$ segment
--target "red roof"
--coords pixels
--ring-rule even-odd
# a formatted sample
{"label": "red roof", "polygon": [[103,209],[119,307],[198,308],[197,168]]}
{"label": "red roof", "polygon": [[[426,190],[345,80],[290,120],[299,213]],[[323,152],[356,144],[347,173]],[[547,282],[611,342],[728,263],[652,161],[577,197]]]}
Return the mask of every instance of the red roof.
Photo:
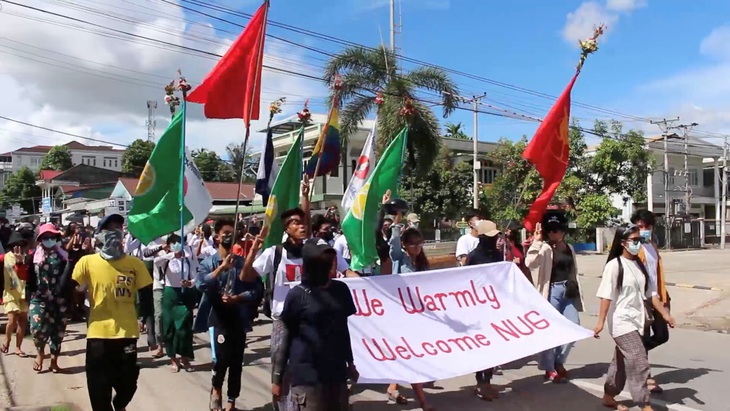
{"label": "red roof", "polygon": [[[76,141],[72,141],[63,145],[67,147],[71,150],[99,151],[109,152],[116,151],[124,151],[122,150],[113,148],[112,146],[92,146],[86,145]],[[48,153],[54,146],[38,145],[37,146],[27,147],[23,147],[16,150],[13,152],[44,153]]]}
{"label": "red roof", "polygon": [[40,173],[40,179],[43,180],[47,180],[49,181],[53,179],[59,175],[63,173],[63,171],[49,170],[41,170]]}
{"label": "red roof", "polygon": [[[214,182],[205,182],[206,187],[214,201],[231,200],[235,200],[237,196],[238,183]],[[134,178],[120,178],[119,180],[124,186],[127,191],[130,195],[134,196],[136,192],[136,188],[138,180]],[[251,184],[244,184],[241,186],[242,200],[253,200],[255,186]]]}

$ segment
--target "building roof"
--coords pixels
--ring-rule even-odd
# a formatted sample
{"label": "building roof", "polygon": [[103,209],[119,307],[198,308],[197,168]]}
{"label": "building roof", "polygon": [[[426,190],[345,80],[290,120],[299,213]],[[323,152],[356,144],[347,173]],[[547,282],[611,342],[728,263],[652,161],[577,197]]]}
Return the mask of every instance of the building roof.
{"label": "building roof", "polygon": [[[218,182],[205,182],[205,185],[211,196],[214,201],[235,201],[237,198],[238,183]],[[131,196],[135,196],[138,179],[123,177],[118,179],[119,180]],[[253,200],[255,194],[254,192],[255,186],[251,184],[243,184],[241,187],[242,200]]]}
{"label": "building roof", "polygon": [[[62,145],[67,147],[71,150],[96,151],[103,152],[120,152],[125,151],[120,149],[116,149],[111,146],[92,146],[83,144],[75,140]],[[54,146],[40,145],[36,146],[28,147],[22,147],[13,151],[12,153],[39,153],[44,154],[49,152]]]}
{"label": "building roof", "polygon": [[51,170],[41,170],[40,173],[40,179],[43,180],[51,180],[63,173],[63,171]]}

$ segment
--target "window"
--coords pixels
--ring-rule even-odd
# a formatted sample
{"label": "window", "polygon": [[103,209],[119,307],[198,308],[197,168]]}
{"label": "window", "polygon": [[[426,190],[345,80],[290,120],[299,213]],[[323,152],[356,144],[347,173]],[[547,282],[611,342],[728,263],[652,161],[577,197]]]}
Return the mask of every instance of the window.
{"label": "window", "polygon": [[116,159],[112,157],[104,157],[103,160],[103,166],[104,168],[111,167],[116,167],[115,163]]}
{"label": "window", "polygon": [[676,171],[674,167],[669,167],[668,174],[668,184],[671,185],[675,184],[675,173]]}
{"label": "window", "polygon": [[495,166],[493,162],[489,160],[480,160],[481,166],[479,171],[478,169],[478,173],[479,181],[483,184],[493,184],[499,172],[499,168]]}
{"label": "window", "polygon": [[119,161],[118,158],[115,158],[114,161],[114,167],[115,169],[119,167],[118,162]]}
{"label": "window", "polygon": [[40,167],[41,163],[42,163],[42,159],[38,157],[31,157],[30,159],[30,163],[31,167]]}
{"label": "window", "polygon": [[82,156],[82,164],[89,165],[94,165],[95,167],[95,157],[89,156]]}
{"label": "window", "polygon": [[689,185],[692,186],[697,186],[699,185],[698,174],[698,170],[696,169],[690,169],[688,172],[688,177],[687,175]]}

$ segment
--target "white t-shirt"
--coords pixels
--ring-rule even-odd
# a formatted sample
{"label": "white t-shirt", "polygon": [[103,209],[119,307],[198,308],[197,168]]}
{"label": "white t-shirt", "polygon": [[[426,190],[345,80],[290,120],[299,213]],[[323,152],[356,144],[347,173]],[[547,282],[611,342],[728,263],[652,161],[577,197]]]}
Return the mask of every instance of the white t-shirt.
{"label": "white t-shirt", "polygon": [[658,291],[658,255],[657,251],[652,244],[645,244],[643,245],[645,253],[646,267],[650,279],[654,289],[653,297],[658,295],[657,289]]}
{"label": "white t-shirt", "polygon": [[340,256],[345,259],[351,259],[351,256],[348,244],[345,236],[340,234],[335,241],[333,247]]}
{"label": "white t-shirt", "polygon": [[[608,262],[604,268],[601,282],[597,292],[597,297],[611,301],[607,317],[608,331],[615,338],[637,330],[643,336],[645,321],[645,309],[644,300],[651,297],[652,293],[656,293],[656,288],[650,284],[646,292],[644,292],[646,281],[645,277],[638,265],[634,261],[619,257]],[[619,259],[624,268],[623,280],[621,289],[617,291],[617,286],[619,270]]]}
{"label": "white t-shirt", "polygon": [[182,287],[182,279],[194,280],[197,272],[197,263],[196,259],[192,258],[192,251],[189,247],[185,247],[185,259],[175,258],[175,253],[165,253],[155,258],[154,263],[160,270],[164,269],[164,285],[170,287],[178,288]]}
{"label": "white t-shirt", "polygon": [[[290,288],[288,283],[300,281],[303,268],[303,262],[301,258],[295,258],[289,259],[286,248],[282,247],[281,254],[281,259],[279,265],[276,269],[274,280],[273,300],[271,309],[274,319],[278,319],[283,309],[284,302],[286,295]],[[262,276],[274,273],[274,263],[276,246],[271,246],[263,251],[254,261],[253,266],[257,273]]]}
{"label": "white t-shirt", "polygon": [[463,256],[466,256],[472,251],[476,248],[479,243],[479,238],[467,233],[459,238],[457,242],[455,255],[458,260]]}

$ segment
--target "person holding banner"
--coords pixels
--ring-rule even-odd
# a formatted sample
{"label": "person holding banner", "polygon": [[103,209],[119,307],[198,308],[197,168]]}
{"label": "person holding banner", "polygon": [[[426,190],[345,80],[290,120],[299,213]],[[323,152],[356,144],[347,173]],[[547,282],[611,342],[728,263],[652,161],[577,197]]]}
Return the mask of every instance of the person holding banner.
{"label": "person holding banner", "polygon": [[652,410],[650,392],[647,384],[650,374],[650,366],[643,338],[652,323],[652,310],[658,312],[669,327],[674,327],[675,322],[656,293],[656,289],[644,264],[638,256],[642,248],[643,239],[637,226],[631,225],[627,227],[618,227],[608,257],[597,293],[600,303],[599,319],[593,333],[597,339],[607,321],[610,333],[616,344],[613,360],[608,369],[602,402],[604,406],[622,411],[628,411],[628,407],[617,402],[614,398],[621,393],[626,384],[634,402],[644,411]]}
{"label": "person holding banner", "polygon": [[[567,228],[567,220],[563,212],[556,210],[547,210],[542,219],[542,223],[538,223],[535,228],[534,239],[528,251],[526,258],[526,265],[531,269],[538,269],[537,290],[557,310],[565,317],[576,324],[580,324],[579,313],[583,311],[583,304],[574,249],[564,241],[565,232]],[[539,368],[544,371],[546,380],[557,383],[567,383],[568,373],[564,365],[574,343],[570,343],[542,352]]]}
{"label": "person holding banner", "polygon": [[[425,271],[429,270],[429,263],[423,248],[423,236],[417,228],[409,228],[403,231],[404,226],[402,223],[403,213],[398,211],[391,227],[391,235],[389,241],[389,256],[392,263],[392,275]],[[429,406],[427,402],[424,390],[424,384],[412,384],[412,388],[420,404],[421,408],[425,411],[436,411],[433,407]],[[403,405],[407,403],[407,399],[399,393],[397,384],[391,384],[388,388],[387,393],[388,401]],[[389,197],[389,192],[385,195]]]}

